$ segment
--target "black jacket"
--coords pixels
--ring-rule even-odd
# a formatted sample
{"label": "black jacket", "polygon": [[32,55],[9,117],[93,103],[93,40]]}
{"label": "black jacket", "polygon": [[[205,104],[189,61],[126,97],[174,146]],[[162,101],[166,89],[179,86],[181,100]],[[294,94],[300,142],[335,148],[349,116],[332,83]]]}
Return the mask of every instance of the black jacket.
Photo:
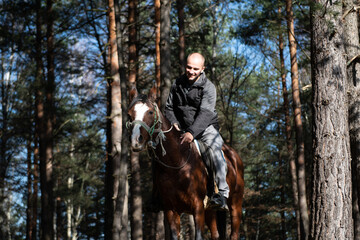
{"label": "black jacket", "polygon": [[166,103],[165,110],[165,115],[172,124],[177,123],[180,125],[181,129],[191,133],[196,138],[200,137],[202,132],[209,126],[213,124],[216,129],[219,129],[217,113],[215,109],[216,101],[216,89],[213,83],[206,78],[205,73],[202,73],[194,84],[190,85],[185,74],[175,80],[170,90],[169,96]]}

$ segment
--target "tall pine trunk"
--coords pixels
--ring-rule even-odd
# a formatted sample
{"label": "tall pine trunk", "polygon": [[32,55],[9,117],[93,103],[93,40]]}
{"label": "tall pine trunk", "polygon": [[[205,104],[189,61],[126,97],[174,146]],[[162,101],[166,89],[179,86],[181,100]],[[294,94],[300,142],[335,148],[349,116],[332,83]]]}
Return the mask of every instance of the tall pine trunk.
{"label": "tall pine trunk", "polygon": [[296,134],[297,158],[298,168],[298,181],[299,201],[299,205],[301,220],[301,239],[308,239],[309,229],[309,222],[307,202],[306,195],[306,187],[305,164],[305,155],[304,148],[303,129],[301,115],[301,107],[300,94],[298,74],[297,53],[294,28],[294,20],[292,8],[292,0],[286,0],[286,9],[288,32],[289,45],[291,64],[292,91],[293,99],[294,119]]}
{"label": "tall pine trunk", "polygon": [[[283,100],[283,104],[285,119],[286,144],[288,152],[289,158],[289,166],[291,178],[291,182],[293,194],[293,204],[295,212],[296,217],[297,229],[297,239],[300,240],[300,218],[299,205],[298,190],[297,175],[296,162],[294,156],[294,152],[292,143],[291,138],[292,132],[291,128],[290,113],[290,107],[289,103],[287,87],[286,78],[285,64],[284,55],[284,43],[282,34],[280,28],[279,33],[279,53],[280,65],[282,88]],[[279,8],[279,16],[281,13],[281,8]]]}
{"label": "tall pine trunk", "polygon": [[108,187],[107,185],[106,195],[108,207],[106,217],[109,222],[105,234],[105,238],[116,240],[123,240],[127,239],[127,214],[128,210],[127,205],[127,197],[123,196],[126,191],[127,176],[123,174],[123,163],[121,157],[121,153],[122,127],[123,129],[122,119],[121,94],[120,83],[119,62],[117,45],[115,11],[114,0],[109,0],[109,40],[110,78],[108,81],[108,123],[107,128],[108,136],[108,157],[106,167],[106,176]]}
{"label": "tall pine trunk", "polygon": [[[131,151],[130,163],[131,171],[131,183],[130,187],[131,197],[131,240],[140,240],[143,238],[142,225],[142,205],[141,184],[137,184],[141,182],[141,177],[139,157],[139,153]],[[138,64],[137,43],[137,25],[137,10],[138,0],[129,0],[128,22],[129,28],[129,78],[128,82],[133,86],[137,85],[136,84]]]}
{"label": "tall pine trunk", "polygon": [[[26,223],[26,240],[30,240],[34,238],[34,231],[32,223],[33,206],[32,198],[33,196],[32,183],[33,185],[32,176],[32,151],[31,144],[31,140],[30,136],[27,140],[27,205],[26,216],[27,214]],[[31,132],[30,135],[31,137]]]}
{"label": "tall pine trunk", "polygon": [[349,121],[350,143],[352,162],[352,172],[353,194],[353,208],[354,230],[354,239],[360,239],[360,215],[359,211],[360,191],[360,186],[359,182],[360,178],[360,135],[359,131],[360,127],[360,106],[359,102],[360,96],[360,65],[358,59],[360,53],[359,48],[359,41],[358,20],[357,13],[354,7],[355,2],[352,0],[343,0],[344,26],[344,32],[345,46],[347,65],[347,79],[349,102]]}
{"label": "tall pine trunk", "polygon": [[[157,96],[159,99],[160,102],[161,101],[160,97],[161,79],[161,75],[160,62],[161,64],[160,52],[161,26],[161,5],[160,0],[156,0],[154,1],[155,11],[155,25],[156,29],[155,44],[156,57],[155,64],[155,77],[157,89]],[[159,105],[161,105],[161,104],[159,101]]]}
{"label": "tall pine trunk", "polygon": [[161,109],[163,112],[165,105],[166,101],[169,94],[172,78],[171,65],[171,44],[170,39],[171,23],[170,19],[171,5],[171,0],[161,0],[161,27],[160,36],[161,34],[160,43],[160,51],[161,59],[160,57],[161,66],[160,64],[161,80]]}
{"label": "tall pine trunk", "polygon": [[[44,119],[43,118],[43,93],[42,89],[43,83],[43,72],[42,49],[42,34],[41,27],[42,29],[41,12],[41,0],[36,0],[36,30],[35,53],[36,70],[35,73],[35,125],[34,150],[34,186],[33,211],[32,225],[36,228],[36,221],[38,216],[37,211],[37,203],[38,198],[37,193],[38,193],[39,169],[39,162],[41,158],[40,153],[40,137]],[[36,238],[36,230],[35,232],[35,240]]]}
{"label": "tall pine trunk", "polygon": [[53,97],[55,89],[55,66],[54,59],[55,55],[54,48],[54,37],[53,26],[54,22],[53,17],[53,0],[47,0],[46,6],[47,28],[46,36],[47,38],[47,81],[45,85],[45,102],[43,110],[37,113],[41,114],[40,119],[40,170],[41,192],[41,239],[46,240],[54,240],[54,218],[55,204],[53,192],[53,187],[54,183],[53,178],[53,134],[54,108]]}
{"label": "tall pine trunk", "polygon": [[313,95],[313,147],[313,177],[311,215],[311,239],[353,239],[352,201],[351,170],[350,143],[349,138],[346,59],[344,45],[344,24],[342,20],[342,1],[336,0],[331,1],[322,0],[314,2],[312,10],[312,73]]}
{"label": "tall pine trunk", "polygon": [[184,12],[184,1],[180,0],[176,0],[176,4],[178,17],[179,40],[178,38],[179,56],[179,69],[180,74],[184,74],[185,72],[186,61],[185,56],[185,30],[184,17],[185,19]]}

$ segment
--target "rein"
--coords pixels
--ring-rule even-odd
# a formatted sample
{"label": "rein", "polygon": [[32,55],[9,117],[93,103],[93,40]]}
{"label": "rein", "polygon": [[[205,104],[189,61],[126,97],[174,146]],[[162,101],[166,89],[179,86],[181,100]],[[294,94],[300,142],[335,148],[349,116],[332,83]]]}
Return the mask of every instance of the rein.
{"label": "rein", "polygon": [[[154,119],[155,119],[153,124],[150,128],[144,121],[140,120],[135,120],[131,122],[129,120],[126,124],[126,127],[129,128],[138,124],[142,126],[148,133],[150,137],[150,139],[148,142],[148,146],[150,146],[154,149],[156,148],[159,143],[160,143],[162,150],[162,156],[166,155],[166,152],[162,142],[166,140],[165,132],[166,133],[167,133],[171,131],[173,127],[172,125],[168,130],[163,131],[161,128],[162,123],[160,119],[160,115],[158,112],[159,110],[157,106],[153,105],[155,109],[155,115]],[[153,141],[153,137],[154,133],[158,133],[158,134]],[[159,126],[157,129],[156,126],[159,122]],[[156,113],[158,113],[158,119]]]}
{"label": "rein", "polygon": [[[157,156],[154,149],[158,146],[159,142],[162,150],[162,156],[166,155],[165,147],[164,149],[163,143],[166,139],[165,133],[166,133],[170,132],[173,128],[173,124],[168,130],[163,131],[161,128],[162,124],[162,122],[160,119],[160,115],[159,110],[157,106],[153,104],[153,105],[155,109],[155,119],[153,124],[151,127],[147,125],[144,121],[140,120],[135,120],[131,122],[129,120],[126,124],[126,128],[130,129],[129,128],[138,124],[142,126],[148,133],[150,137],[150,139],[148,142],[148,146],[150,146],[152,150],[154,157],[155,161],[168,168],[172,169],[176,169],[178,170],[183,168],[188,162],[190,158],[191,152],[191,150],[190,150],[186,161],[180,166],[176,166],[178,167],[168,165],[161,161]],[[153,137],[154,133],[158,133],[154,140],[153,141]],[[160,127],[156,128],[156,126],[158,123]],[[157,115],[159,116],[157,120]]]}

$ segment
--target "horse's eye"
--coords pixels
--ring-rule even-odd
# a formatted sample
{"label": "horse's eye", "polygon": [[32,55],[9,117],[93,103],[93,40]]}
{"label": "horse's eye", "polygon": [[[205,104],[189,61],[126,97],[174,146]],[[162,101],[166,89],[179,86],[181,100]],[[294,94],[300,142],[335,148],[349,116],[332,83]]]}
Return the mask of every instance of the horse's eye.
{"label": "horse's eye", "polygon": [[153,111],[149,111],[149,113],[151,116],[154,112]]}

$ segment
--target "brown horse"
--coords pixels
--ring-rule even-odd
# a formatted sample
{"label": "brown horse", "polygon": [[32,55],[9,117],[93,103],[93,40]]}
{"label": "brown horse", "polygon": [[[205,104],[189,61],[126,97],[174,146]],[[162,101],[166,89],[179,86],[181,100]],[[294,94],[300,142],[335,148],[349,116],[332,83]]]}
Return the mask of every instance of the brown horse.
{"label": "brown horse", "polygon": [[[196,239],[203,239],[203,235],[205,221],[210,230],[212,239],[226,239],[226,212],[221,212],[222,220],[217,222],[217,215],[216,211],[209,209],[205,209],[204,202],[207,190],[207,181],[208,181],[206,168],[194,143],[186,144],[180,144],[180,139],[181,133],[171,126],[170,122],[162,115],[155,101],[156,97],[156,89],[152,88],[147,96],[138,94],[136,89],[130,90],[130,97],[131,103],[129,107],[128,113],[131,120],[128,124],[131,136],[131,147],[133,151],[140,151],[147,148],[149,152],[154,158],[153,164],[154,164],[153,180],[161,200],[165,216],[170,226],[170,231],[171,239],[178,239],[180,232],[180,215],[183,213],[193,214],[194,218],[196,233]],[[227,202],[231,218],[231,240],[239,239],[239,230],[241,221],[244,186],[243,164],[239,156],[233,149],[224,144],[223,149],[228,168],[227,180],[230,190],[229,198]]]}

